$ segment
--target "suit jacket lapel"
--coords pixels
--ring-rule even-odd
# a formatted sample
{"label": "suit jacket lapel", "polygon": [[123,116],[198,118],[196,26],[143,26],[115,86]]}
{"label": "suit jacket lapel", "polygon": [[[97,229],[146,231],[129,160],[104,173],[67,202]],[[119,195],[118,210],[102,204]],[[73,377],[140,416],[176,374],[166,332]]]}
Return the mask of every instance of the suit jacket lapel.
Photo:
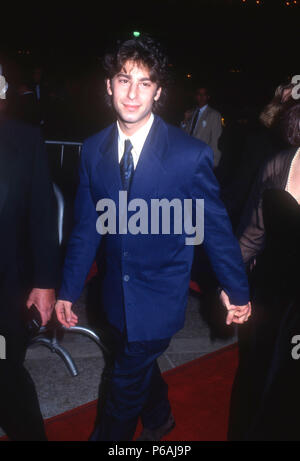
{"label": "suit jacket lapel", "polygon": [[160,117],[156,116],[155,117],[153,124],[145,142],[133,177],[129,198],[141,198],[147,201],[157,196],[159,180],[162,176],[162,169],[164,172],[163,157],[167,152],[168,148],[168,140],[167,127]]}
{"label": "suit jacket lapel", "polygon": [[[168,143],[167,128],[164,122],[156,115],[154,121],[146,140],[143,148],[132,180],[131,187],[128,199],[135,198],[142,198],[146,200],[156,197],[157,193],[158,184],[163,166],[162,159],[168,148]],[[101,181],[102,186],[104,186],[108,194],[108,197],[118,203],[119,199],[119,193],[122,189],[122,185],[118,157],[118,134],[117,125],[115,124],[104,142],[99,148],[102,155],[96,167],[96,173],[95,184]]]}
{"label": "suit jacket lapel", "polygon": [[208,105],[207,107],[203,112],[200,119],[202,119],[200,120],[206,119],[210,112],[210,108]]}
{"label": "suit jacket lapel", "polygon": [[118,158],[118,133],[117,126],[118,125],[114,124],[111,131],[104,142],[104,144],[100,146],[101,155],[101,159],[98,163],[96,169],[97,175],[97,179],[96,184],[99,180],[99,176],[101,177],[100,181],[105,188],[108,193],[108,196],[114,200],[117,204],[119,195],[119,190],[122,190],[122,186],[119,163]]}
{"label": "suit jacket lapel", "polygon": [[203,120],[207,120],[206,119],[210,111],[209,105],[200,116],[197,122],[197,124],[194,132],[199,136],[201,137],[201,135],[203,131],[204,127],[203,126]]}

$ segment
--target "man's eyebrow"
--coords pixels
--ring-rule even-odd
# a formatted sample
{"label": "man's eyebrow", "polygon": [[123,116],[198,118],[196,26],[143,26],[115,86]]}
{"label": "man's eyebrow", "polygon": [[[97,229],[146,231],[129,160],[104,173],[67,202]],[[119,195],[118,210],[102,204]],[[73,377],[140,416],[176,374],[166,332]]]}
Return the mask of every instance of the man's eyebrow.
{"label": "man's eyebrow", "polygon": [[125,77],[129,79],[131,78],[131,76],[121,72],[117,74],[118,77],[122,76],[120,77]]}
{"label": "man's eyebrow", "polygon": [[[133,76],[122,73],[118,73],[117,76],[119,77],[123,77],[128,79],[132,79],[132,77]],[[146,77],[139,79],[139,81],[151,81],[151,78],[149,77]]]}

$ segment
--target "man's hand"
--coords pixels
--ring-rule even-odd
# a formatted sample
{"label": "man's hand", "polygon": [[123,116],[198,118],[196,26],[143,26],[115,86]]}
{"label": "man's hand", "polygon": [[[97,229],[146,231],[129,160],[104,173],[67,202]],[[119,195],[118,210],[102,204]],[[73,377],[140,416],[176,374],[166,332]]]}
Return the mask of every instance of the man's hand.
{"label": "man's hand", "polygon": [[226,317],[226,322],[227,326],[233,324],[231,323],[242,324],[248,321],[248,320],[251,315],[251,305],[250,301],[247,305],[241,306],[236,306],[231,304],[228,296],[223,290],[220,295],[220,299],[223,305],[227,308],[228,312],[227,319]]}
{"label": "man's hand", "polygon": [[62,325],[68,328],[75,326],[78,322],[78,317],[73,313],[72,308],[72,303],[68,301],[60,300],[58,300],[55,306],[55,307],[57,318]]}
{"label": "man's hand", "polygon": [[45,326],[49,321],[52,315],[54,308],[56,299],[55,294],[55,289],[44,289],[34,288],[31,292],[26,303],[28,310],[34,304],[40,313],[42,320],[42,326]]}

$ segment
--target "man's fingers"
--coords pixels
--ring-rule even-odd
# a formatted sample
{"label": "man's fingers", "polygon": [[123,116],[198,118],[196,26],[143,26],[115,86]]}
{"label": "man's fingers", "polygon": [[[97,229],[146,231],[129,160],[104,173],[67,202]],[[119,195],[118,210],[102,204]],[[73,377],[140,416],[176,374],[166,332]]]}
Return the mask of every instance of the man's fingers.
{"label": "man's fingers", "polygon": [[239,317],[234,317],[233,319],[233,323],[238,324],[243,324],[247,321],[247,317],[245,315],[244,317],[238,318]]}
{"label": "man's fingers", "polygon": [[42,326],[46,326],[49,321],[51,317],[51,315],[47,314],[47,312],[40,311],[42,322]]}
{"label": "man's fingers", "polygon": [[223,290],[220,295],[220,298],[222,303],[227,309],[228,310],[229,310],[231,306],[228,295],[226,294],[224,290]]}
{"label": "man's fingers", "polygon": [[64,325],[66,324],[66,320],[64,304],[62,303],[57,303],[55,308],[56,312],[56,314],[58,321]]}
{"label": "man's fingers", "polygon": [[240,318],[245,316],[248,315],[248,308],[243,309],[239,309],[239,308],[234,310],[235,314],[234,316]]}
{"label": "man's fingers", "polygon": [[64,313],[64,308],[62,308],[56,311],[56,312],[58,320],[61,324],[67,327],[68,327],[68,323],[66,322],[65,311]]}
{"label": "man's fingers", "polygon": [[45,307],[41,307],[40,305],[36,305],[36,306],[40,313],[42,320],[42,326],[45,326],[50,320],[51,319],[54,307],[54,305],[49,305]]}
{"label": "man's fingers", "polygon": [[233,318],[233,322],[237,324],[242,324],[247,322],[251,316],[251,310],[249,310],[246,314],[242,316],[238,316],[236,313]]}
{"label": "man's fingers", "polygon": [[72,312],[71,311],[71,307],[67,306],[69,305],[64,305],[64,310],[65,318],[68,323],[71,321],[71,316]]}
{"label": "man's fingers", "polygon": [[78,322],[78,318],[72,311],[72,316],[70,321],[70,325],[73,326],[75,326]]}
{"label": "man's fingers", "polygon": [[33,301],[29,298],[28,298],[26,303],[26,307],[29,309],[30,309],[33,303]]}
{"label": "man's fingers", "polygon": [[226,320],[226,324],[229,325],[233,322],[236,323],[244,323],[245,319],[248,318],[249,312],[250,311],[246,308],[247,309],[240,309],[234,308],[236,309],[230,309],[228,312],[227,318]]}
{"label": "man's fingers", "polygon": [[233,321],[235,313],[235,312],[234,308],[233,310],[229,310],[228,313],[226,320],[226,324],[229,325],[231,325]]}
{"label": "man's fingers", "polygon": [[78,323],[78,317],[73,313],[72,308],[72,303],[68,302],[60,301],[58,301],[55,308],[58,321],[64,326],[67,328],[74,326]]}

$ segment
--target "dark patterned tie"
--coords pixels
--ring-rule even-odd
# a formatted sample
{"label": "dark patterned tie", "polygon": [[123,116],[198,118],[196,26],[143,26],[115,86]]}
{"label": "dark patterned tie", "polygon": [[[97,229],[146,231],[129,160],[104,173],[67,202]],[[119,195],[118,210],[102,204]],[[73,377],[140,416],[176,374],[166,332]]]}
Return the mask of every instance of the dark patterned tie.
{"label": "dark patterned tie", "polygon": [[120,164],[121,180],[122,178],[123,189],[129,191],[134,171],[134,166],[133,157],[131,151],[133,147],[131,141],[127,139],[124,144],[124,153],[121,160]]}
{"label": "dark patterned tie", "polygon": [[194,130],[195,130],[199,115],[200,109],[198,108],[195,113],[192,121],[190,130],[189,135],[192,136],[193,136]]}

